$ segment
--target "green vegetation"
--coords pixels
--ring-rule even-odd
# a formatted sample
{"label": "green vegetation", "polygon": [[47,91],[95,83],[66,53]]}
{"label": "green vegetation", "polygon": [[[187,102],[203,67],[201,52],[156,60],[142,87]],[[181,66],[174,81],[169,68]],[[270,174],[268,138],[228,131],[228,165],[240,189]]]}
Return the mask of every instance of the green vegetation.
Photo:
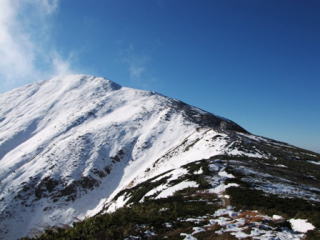
{"label": "green vegetation", "polygon": [[[58,228],[46,230],[44,234],[33,239],[40,240],[64,240],[97,239],[106,240],[123,239],[131,235],[145,237],[147,230],[157,233],[157,237],[148,236],[148,239],[157,239],[161,236],[170,236],[166,239],[181,239],[180,232],[191,232],[194,223],[179,221],[177,219],[182,218],[202,216],[213,212],[219,207],[214,205],[209,205],[205,202],[199,201],[189,201],[188,195],[197,192],[193,189],[187,189],[183,192],[169,198],[156,200],[148,200],[143,203],[135,203],[129,208],[122,208],[111,214],[104,214],[96,216],[75,224],[69,228]],[[174,226],[169,228],[164,224],[169,222]],[[29,239],[24,237],[24,240]]]}
{"label": "green vegetation", "polygon": [[[271,216],[274,214],[280,215],[288,219],[293,218],[307,219],[315,226],[319,229],[320,225],[320,208],[319,204],[313,204],[305,200],[296,198],[281,198],[276,195],[270,194],[266,194],[262,191],[258,190],[255,190],[243,187],[232,187],[227,189],[227,193],[231,196],[230,203],[239,209],[246,210],[257,210],[262,213]],[[315,230],[313,231],[309,231],[307,237],[308,240],[319,239],[320,235],[319,231]]]}
{"label": "green vegetation", "polygon": [[320,206],[309,202],[305,200],[296,198],[281,198],[276,195],[270,194],[265,194],[263,191],[250,189],[241,187],[232,187],[227,189],[227,193],[231,196],[231,204],[239,209],[250,209],[257,210],[268,215],[277,214],[287,218],[306,218],[310,220],[316,227],[320,227]]}
{"label": "green vegetation", "polygon": [[[233,174],[236,178],[227,179],[225,183],[237,183],[241,186],[228,188],[226,194],[231,195],[228,203],[240,210],[257,210],[261,213],[271,216],[275,214],[280,215],[286,218],[298,218],[307,219],[319,229],[320,225],[320,206],[310,201],[296,198],[284,198],[255,189],[253,183],[241,181],[244,173],[238,170],[236,163],[228,160],[242,161],[243,165],[250,164],[251,168],[259,171],[263,168],[264,172],[289,179],[296,179],[302,174],[297,168],[304,162],[295,160],[289,161],[285,159],[280,160],[251,158],[246,157],[218,156],[210,159],[197,161],[183,166],[189,172],[179,178],[168,182],[171,176],[169,171],[146,181],[134,187],[119,192],[114,200],[121,196],[129,197],[130,207],[124,207],[111,214],[101,214],[77,223],[74,223],[72,227],[49,229],[33,240],[96,240],[123,239],[133,236],[152,240],[165,238],[170,240],[185,239],[179,233],[191,233],[193,228],[198,223],[183,221],[183,219],[189,218],[204,217],[201,226],[207,225],[208,221],[207,217],[221,207],[225,207],[225,203],[214,194],[208,193],[207,189],[212,187],[207,180],[216,173],[209,170],[209,165],[214,160],[220,159],[227,165],[226,171]],[[172,186],[183,181],[194,181],[199,184],[199,188],[189,188],[176,192],[172,197],[161,199],[151,199],[156,195],[145,198],[143,203],[139,202],[149,191],[163,184]],[[193,235],[200,240],[214,239],[221,240],[232,240],[237,239],[229,233],[218,234],[214,232],[219,229],[219,225],[212,225],[202,232]],[[318,230],[307,232],[306,239],[311,240],[320,239],[320,234]],[[290,227],[288,221],[278,222],[269,223],[276,228]],[[274,167],[275,164],[286,164],[287,168]],[[308,171],[313,171],[309,165],[304,163]],[[201,169],[203,174],[194,174]]]}

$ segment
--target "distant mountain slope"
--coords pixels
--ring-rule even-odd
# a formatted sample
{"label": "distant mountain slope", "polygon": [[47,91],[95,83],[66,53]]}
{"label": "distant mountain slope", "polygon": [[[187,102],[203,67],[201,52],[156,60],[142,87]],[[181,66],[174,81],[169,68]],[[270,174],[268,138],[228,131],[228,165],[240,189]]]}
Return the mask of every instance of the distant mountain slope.
{"label": "distant mountain slope", "polygon": [[[171,197],[174,192],[188,187],[199,188],[203,183],[202,190],[209,189],[214,196],[221,201],[219,207],[227,207],[221,193],[227,190],[222,186],[232,172],[236,182],[229,185],[233,192],[229,193],[234,207],[244,207],[240,197],[235,198],[239,186],[250,191],[275,195],[281,198],[299,199],[309,206],[320,201],[320,155],[283,143],[251,134],[233,122],[157,93],[126,88],[106,79],[82,75],[71,75],[62,78],[58,77],[39,83],[16,89],[0,95],[0,239],[16,239],[27,235],[33,236],[40,231],[53,226],[63,226],[103,212],[112,212],[127,204],[144,204],[144,199],[155,201],[163,197]],[[211,171],[202,173],[200,168],[195,176],[204,176],[202,180],[192,179],[192,172],[183,170],[200,160]],[[164,180],[158,179],[155,184],[149,184],[152,178],[171,175]],[[215,170],[215,160],[223,162]],[[215,174],[226,175],[215,180]],[[147,185],[147,189],[139,190],[139,186]],[[223,188],[220,193],[216,188],[218,187]],[[304,234],[297,234],[297,240]],[[138,189],[139,194],[131,194]],[[223,171],[228,167],[229,171]]]}

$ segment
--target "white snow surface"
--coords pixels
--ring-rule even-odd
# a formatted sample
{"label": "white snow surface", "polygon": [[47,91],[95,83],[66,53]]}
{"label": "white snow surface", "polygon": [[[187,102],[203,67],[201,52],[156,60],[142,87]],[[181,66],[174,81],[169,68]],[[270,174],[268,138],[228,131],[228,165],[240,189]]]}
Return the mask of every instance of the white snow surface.
{"label": "white snow surface", "polygon": [[199,175],[203,174],[203,169],[201,167],[199,170],[194,172],[195,175]]}
{"label": "white snow surface", "polygon": [[316,165],[320,165],[320,162],[314,161],[310,161],[312,160],[308,161],[309,162]]}
{"label": "white snow surface", "polygon": [[182,190],[186,188],[198,187],[198,184],[196,182],[192,181],[183,181],[185,182],[181,182],[164,190],[158,195],[157,195],[156,199],[165,198],[166,198],[173,195],[176,192]]}
{"label": "white snow surface", "polygon": [[271,217],[275,220],[279,220],[283,219],[283,217],[279,215],[274,215]]}
{"label": "white snow surface", "polygon": [[222,183],[221,184],[214,188],[209,190],[210,193],[220,194],[224,193],[227,188],[234,187],[238,187],[239,185],[235,183],[230,183],[226,184]]}
{"label": "white snow surface", "polygon": [[[122,87],[106,79],[81,75],[71,75],[63,78],[54,78],[50,80],[20,88],[0,95],[0,114],[1,118],[0,127],[0,198],[4,199],[0,204],[1,220],[2,224],[0,233],[7,239],[15,239],[52,225],[70,224],[74,221],[96,213],[101,210],[108,197],[124,188],[135,178],[142,173],[174,146],[178,145],[188,136],[195,132],[197,125],[186,121],[180,112],[172,110],[169,106],[173,100],[155,93]],[[32,206],[27,208],[14,200],[15,194],[23,190],[24,183],[29,183],[31,178],[37,179],[37,183],[46,178],[54,179],[62,182],[60,188],[85,177],[91,177],[99,182],[100,186],[86,192],[78,189],[75,201],[61,201],[53,202],[49,197],[43,197],[35,203],[26,202]],[[108,168],[110,172],[105,177],[101,178],[95,173],[95,169],[102,170]],[[11,217],[5,217],[6,210],[10,212]],[[113,161],[112,158],[119,156],[119,161]],[[34,196],[33,192],[27,201],[31,201]],[[170,116],[170,121],[166,120],[166,115]],[[181,160],[176,166],[184,164]]]}
{"label": "white snow surface", "polygon": [[112,202],[108,208],[108,212],[113,212],[122,207],[124,207],[127,202],[130,198],[123,195],[122,195],[115,200],[117,201]]}
{"label": "white snow surface", "polygon": [[293,230],[297,232],[306,233],[307,231],[315,229],[315,225],[314,227],[313,224],[309,223],[306,219],[290,219],[289,221]]}
{"label": "white snow surface", "polygon": [[218,174],[219,176],[227,178],[235,178],[232,174],[228,173],[225,171],[220,171]]}

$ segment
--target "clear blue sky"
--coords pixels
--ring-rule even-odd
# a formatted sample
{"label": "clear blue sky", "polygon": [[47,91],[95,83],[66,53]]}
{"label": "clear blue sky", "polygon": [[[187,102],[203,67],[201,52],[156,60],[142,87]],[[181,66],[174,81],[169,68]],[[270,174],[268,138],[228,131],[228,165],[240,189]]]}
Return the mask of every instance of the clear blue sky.
{"label": "clear blue sky", "polygon": [[[73,69],[82,73],[104,76],[124,86],[153,90],[181,100],[211,112],[228,118],[238,123],[251,132],[286,142],[320,152],[320,1],[276,0],[145,0],[76,0],[61,0],[56,7],[55,11],[50,17],[50,43],[63,58],[68,60]],[[32,28],[33,39],[41,39],[41,35],[36,33],[37,23]],[[37,68],[46,69],[46,61],[37,60]],[[20,14],[28,17],[30,11]],[[12,87],[22,83],[17,81]]]}

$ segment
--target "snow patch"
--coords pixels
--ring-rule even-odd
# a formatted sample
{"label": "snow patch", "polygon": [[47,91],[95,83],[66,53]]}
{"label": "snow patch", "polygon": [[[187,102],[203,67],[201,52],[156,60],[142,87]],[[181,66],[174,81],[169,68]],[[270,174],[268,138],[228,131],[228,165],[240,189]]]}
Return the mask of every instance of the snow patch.
{"label": "snow patch", "polygon": [[166,189],[159,194],[155,199],[166,198],[173,195],[176,192],[182,190],[186,188],[195,188],[199,186],[196,182],[192,181],[184,181],[186,182],[182,182],[175,185]]}
{"label": "snow patch", "polygon": [[315,161],[310,161],[312,160],[308,161],[308,162],[316,165],[320,165],[320,160],[319,162]]}
{"label": "snow patch", "polygon": [[220,185],[214,188],[209,190],[210,193],[220,194],[219,195],[225,192],[226,189],[230,187],[237,187],[240,185],[235,183],[230,183],[226,184],[222,183]]}
{"label": "snow patch", "polygon": [[273,214],[272,219],[276,220],[280,220],[284,218],[283,217],[279,215],[274,215]]}
{"label": "snow patch", "polygon": [[115,211],[120,208],[124,207],[126,203],[127,203],[130,198],[128,196],[126,199],[124,195],[122,195],[115,200],[117,201],[112,202],[110,206],[108,207],[108,211],[106,211],[110,213]]}
{"label": "snow patch", "polygon": [[203,170],[201,167],[198,171],[194,171],[194,173],[192,174],[199,175],[203,174]]}
{"label": "snow patch", "polygon": [[297,232],[306,233],[307,231],[315,229],[315,226],[314,226],[305,219],[290,219],[289,221],[293,230]]}
{"label": "snow patch", "polygon": [[235,178],[234,175],[231,174],[226,172],[227,171],[220,171],[218,174],[219,176],[227,178]]}
{"label": "snow patch", "polygon": [[194,235],[201,232],[205,232],[205,229],[200,227],[193,227],[193,232],[190,234],[185,233],[181,233],[180,236],[185,236],[184,240],[196,240],[198,239],[193,236]]}

